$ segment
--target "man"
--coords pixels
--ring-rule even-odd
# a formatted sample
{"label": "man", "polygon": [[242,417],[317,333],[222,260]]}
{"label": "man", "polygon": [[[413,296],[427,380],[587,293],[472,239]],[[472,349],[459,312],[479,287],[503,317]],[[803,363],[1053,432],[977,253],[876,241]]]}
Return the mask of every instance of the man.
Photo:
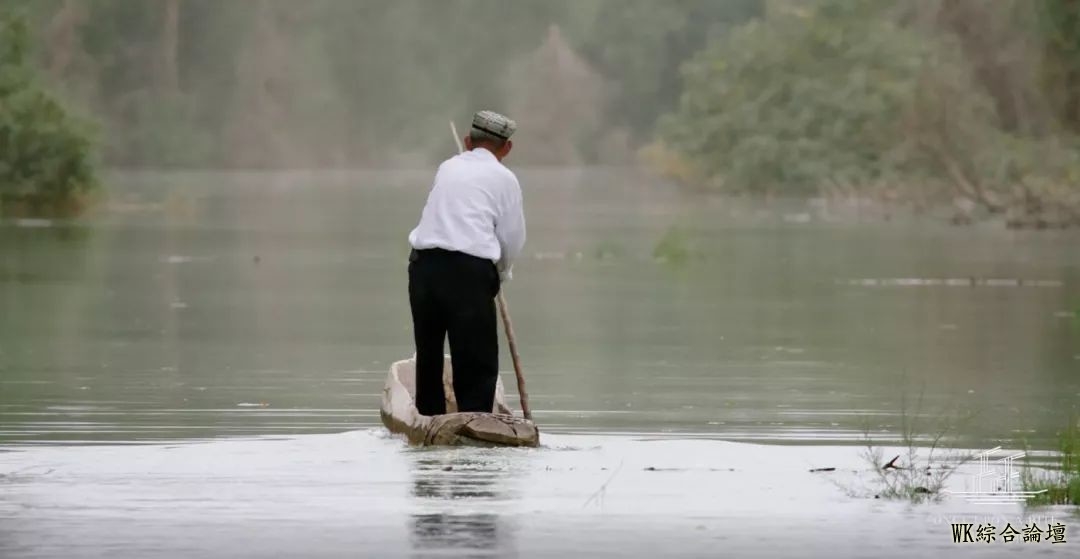
{"label": "man", "polygon": [[440,164],[418,226],[410,234],[409,294],[416,347],[416,405],[422,415],[446,414],[443,380],[444,340],[448,334],[453,371],[453,387],[460,412],[492,412],[498,372],[498,342],[494,301],[502,281],[510,279],[513,260],[521,253],[525,240],[525,226],[520,185],[514,173],[500,163],[512,150],[511,138],[517,123],[493,111],[476,112],[469,135],[464,138],[466,151]]}

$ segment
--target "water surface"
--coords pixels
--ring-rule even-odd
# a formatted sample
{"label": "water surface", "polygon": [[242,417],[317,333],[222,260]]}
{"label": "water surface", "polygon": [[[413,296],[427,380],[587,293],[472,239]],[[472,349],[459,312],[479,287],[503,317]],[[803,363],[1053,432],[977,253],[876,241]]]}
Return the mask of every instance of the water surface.
{"label": "water surface", "polygon": [[[386,369],[413,351],[405,284],[406,235],[416,221],[430,182],[429,171],[283,174],[129,173],[115,175],[109,205],[77,222],[5,219],[0,225],[0,552],[7,556],[219,556],[400,554],[618,555],[629,546],[645,554],[832,550],[836,556],[894,556],[908,544],[933,552],[952,545],[941,519],[949,515],[1068,516],[1068,510],[980,509],[957,499],[922,508],[848,495],[867,470],[857,447],[867,436],[896,445],[909,425],[920,436],[948,424],[950,447],[1048,449],[1080,401],[1080,238],[1076,232],[1011,232],[992,224],[956,229],[931,216],[887,221],[846,208],[782,201],[767,207],[682,193],[630,172],[608,169],[565,171],[521,170],[530,240],[507,292],[545,449],[530,451],[420,450],[383,435],[376,412]],[[841,467],[842,480],[807,473],[819,466]],[[989,545],[976,556],[1009,552]]]}
{"label": "water surface", "polygon": [[[900,223],[868,220],[795,203],[765,208],[683,194],[627,172],[603,169],[579,171],[523,170],[530,240],[508,293],[537,417],[548,432],[665,433],[765,441],[850,441],[870,429],[896,433],[899,412],[975,415],[961,427],[972,447],[1001,441],[1047,447],[1080,398],[1080,239],[1075,232],[1010,232],[991,225],[958,229],[931,218]],[[120,174],[106,209],[74,224],[5,220],[0,229],[0,443],[129,442],[241,435],[334,432],[378,424],[377,404],[387,364],[413,352],[405,283],[406,235],[416,220],[430,181],[427,171],[409,172],[254,174]]]}
{"label": "water surface", "polygon": [[[1025,510],[1019,505],[979,506],[954,498],[938,504],[914,506],[864,495],[874,476],[848,447],[762,445],[731,442],[578,435],[549,435],[543,449],[415,449],[372,429],[340,434],[224,440],[195,444],[26,449],[0,459],[0,468],[15,472],[0,487],[0,554],[6,557],[381,557],[510,556],[655,557],[750,556],[909,557],[912,552],[965,557],[1012,557],[1019,551],[1054,557],[1073,556],[1080,515],[1064,506]],[[1066,544],[1032,543],[954,544],[951,522],[993,523],[998,527],[1066,523]],[[967,468],[952,480],[961,491],[978,469]],[[811,467],[838,467],[836,472],[810,473]]]}

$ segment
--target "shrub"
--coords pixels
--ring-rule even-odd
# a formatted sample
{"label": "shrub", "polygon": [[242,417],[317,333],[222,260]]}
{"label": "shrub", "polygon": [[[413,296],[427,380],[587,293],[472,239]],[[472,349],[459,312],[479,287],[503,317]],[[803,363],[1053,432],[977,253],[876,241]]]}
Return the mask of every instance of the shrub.
{"label": "shrub", "polygon": [[[701,180],[729,192],[813,193],[830,184],[864,186],[884,181],[891,182],[928,174],[931,170],[914,141],[911,118],[926,80],[963,77],[965,70],[955,57],[916,30],[905,28],[888,17],[864,14],[866,2],[822,2],[809,9],[775,14],[743,26],[698,54],[684,67],[685,89],[679,108],[661,122],[660,139],[691,160],[702,173]],[[971,90],[964,98],[963,112],[989,112],[988,99]]]}
{"label": "shrub", "polygon": [[86,125],[75,120],[58,100],[43,89],[37,81],[28,61],[29,38],[26,23],[22,18],[0,13],[0,207],[6,213],[14,212],[36,214],[73,213],[83,207],[89,195],[97,187],[92,141]]}
{"label": "shrub", "polygon": [[989,214],[1003,214],[1010,227],[1080,226],[1080,158],[1076,155],[1077,139],[1068,135],[1027,136],[1003,127],[993,99],[977,79],[956,35],[912,23],[895,12],[909,4],[858,0],[821,0],[807,3],[778,3],[767,17],[745,24],[708,46],[683,67],[685,87],[677,110],[661,119],[657,146],[646,151],[647,159],[662,172],[686,182],[731,193],[866,195],[909,202],[965,200]]}

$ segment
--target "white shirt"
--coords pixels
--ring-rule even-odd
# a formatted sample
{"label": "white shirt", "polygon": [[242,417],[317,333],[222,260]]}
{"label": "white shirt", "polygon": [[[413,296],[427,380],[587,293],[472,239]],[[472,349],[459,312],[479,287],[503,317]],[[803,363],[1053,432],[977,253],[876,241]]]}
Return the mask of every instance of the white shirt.
{"label": "white shirt", "polygon": [[516,176],[487,149],[477,148],[447,160],[439,166],[419,223],[409,236],[410,245],[416,249],[442,248],[492,260],[496,265],[503,281],[510,279],[513,261],[521,254],[526,236],[521,189]]}

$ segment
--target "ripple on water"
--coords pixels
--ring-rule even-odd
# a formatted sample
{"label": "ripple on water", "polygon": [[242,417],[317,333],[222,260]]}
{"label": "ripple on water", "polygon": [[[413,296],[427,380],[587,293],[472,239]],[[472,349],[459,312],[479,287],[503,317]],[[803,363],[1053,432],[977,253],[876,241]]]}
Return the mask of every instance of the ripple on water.
{"label": "ripple on water", "polygon": [[[336,434],[245,438],[169,445],[22,448],[0,454],[0,482],[5,488],[0,514],[7,536],[0,544],[4,557],[19,557],[30,548],[40,556],[68,556],[81,550],[115,548],[153,555],[181,550],[201,556],[299,552],[309,555],[375,552],[393,556],[436,549],[452,554],[481,550],[528,554],[608,554],[615,550],[663,551],[666,556],[709,553],[718,542],[745,555],[767,556],[781,548],[825,549],[829,541],[848,541],[871,532],[887,558],[890,544],[904,541],[906,550],[943,551],[952,545],[947,526],[933,524],[935,516],[969,514],[1024,515],[1018,506],[975,507],[955,498],[914,510],[902,504],[851,497],[841,488],[873,479],[855,447],[758,445],[726,441],[603,435],[545,434],[542,448],[530,449],[416,448],[378,428]],[[833,548],[832,557],[864,556],[867,546]],[[775,527],[763,545],[762,525]],[[655,550],[656,538],[665,538],[664,550]],[[823,467],[837,468],[835,472],[809,473]],[[194,540],[176,535],[205,534]]]}

